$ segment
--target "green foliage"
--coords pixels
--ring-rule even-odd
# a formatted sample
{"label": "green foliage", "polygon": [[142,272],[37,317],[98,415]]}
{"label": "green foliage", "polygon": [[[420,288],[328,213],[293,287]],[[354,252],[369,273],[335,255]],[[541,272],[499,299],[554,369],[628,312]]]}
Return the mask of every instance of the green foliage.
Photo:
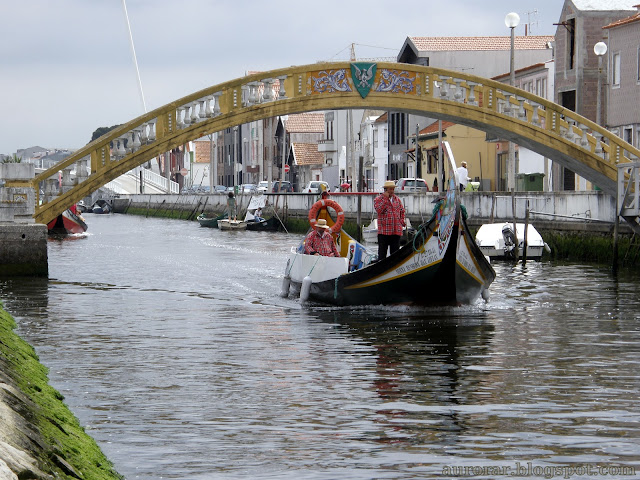
{"label": "green foliage", "polygon": [[[551,247],[551,253],[543,255],[548,259],[558,261],[576,261],[612,265],[613,261],[613,234],[572,233],[553,231],[539,231],[544,240]],[[619,236],[618,250],[619,260],[621,261],[627,251],[634,252],[639,248],[630,245],[631,237],[627,235]],[[631,255],[625,264],[620,266],[632,268],[640,266],[638,255]]]}
{"label": "green foliage", "polygon": [[16,153],[11,156],[7,156],[3,157],[0,163],[21,163],[22,161],[22,157],[18,157]]}
{"label": "green foliage", "polygon": [[91,140],[92,141],[93,141],[99,138],[114,129],[120,126],[121,125],[113,125],[115,126],[107,127],[100,127],[95,130],[92,135]]}

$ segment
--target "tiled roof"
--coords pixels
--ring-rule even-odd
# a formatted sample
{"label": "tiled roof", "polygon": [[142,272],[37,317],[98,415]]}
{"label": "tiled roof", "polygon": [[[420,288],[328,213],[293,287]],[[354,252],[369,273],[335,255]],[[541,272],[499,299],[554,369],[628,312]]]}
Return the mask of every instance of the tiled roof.
{"label": "tiled roof", "polygon": [[324,161],[324,155],[318,151],[318,145],[311,143],[293,143],[292,145],[295,163],[297,165],[322,165]]}
{"label": "tiled roof", "polygon": [[[510,36],[495,36],[493,37],[408,37],[419,51],[476,51],[499,50],[510,50],[511,46],[510,40]],[[516,36],[514,40],[514,48],[517,50],[540,50],[548,48],[548,43],[556,41],[554,36]]]}
{"label": "tiled roof", "polygon": [[[607,29],[616,27],[640,21],[640,5],[637,5],[638,10],[635,14],[625,18],[621,19],[603,27],[603,29]],[[635,0],[633,1],[639,1]]]}
{"label": "tiled roof", "polygon": [[[546,65],[545,63],[538,63],[536,64],[530,65],[520,69],[516,69],[513,74],[517,75],[529,71],[534,71],[540,69]],[[490,78],[493,80],[500,81],[510,76],[510,71]]]}
{"label": "tiled roof", "polygon": [[571,0],[576,8],[581,11],[633,11],[635,6],[638,2],[638,0]]}
{"label": "tiled roof", "polygon": [[324,113],[311,112],[309,113],[305,113],[289,115],[286,124],[286,130],[290,133],[324,133]]}
{"label": "tiled roof", "polygon": [[[435,133],[439,132],[438,131],[439,125],[437,121],[426,127],[419,132],[420,135],[427,135]],[[457,124],[452,122],[446,121],[442,121],[442,128],[443,132],[448,128],[455,125]]]}
{"label": "tiled roof", "polygon": [[383,123],[388,122],[388,113],[385,113],[376,119],[374,123]]}

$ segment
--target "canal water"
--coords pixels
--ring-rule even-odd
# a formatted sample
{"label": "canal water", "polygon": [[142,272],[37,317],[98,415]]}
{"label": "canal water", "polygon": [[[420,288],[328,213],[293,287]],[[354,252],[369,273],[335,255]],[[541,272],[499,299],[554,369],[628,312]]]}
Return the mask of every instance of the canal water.
{"label": "canal water", "polygon": [[456,308],[301,308],[296,298],[282,299],[278,296],[287,253],[301,235],[257,232],[223,232],[190,222],[121,215],[87,215],[89,230],[85,238],[49,241],[49,278],[3,281],[0,285],[0,298],[18,322],[18,332],[35,347],[42,362],[50,368],[50,381],[126,479],[394,479],[529,476],[564,478],[627,478],[640,469],[640,283],[638,275],[624,272],[615,278],[605,266],[528,262],[526,267],[497,264],[490,302]]}

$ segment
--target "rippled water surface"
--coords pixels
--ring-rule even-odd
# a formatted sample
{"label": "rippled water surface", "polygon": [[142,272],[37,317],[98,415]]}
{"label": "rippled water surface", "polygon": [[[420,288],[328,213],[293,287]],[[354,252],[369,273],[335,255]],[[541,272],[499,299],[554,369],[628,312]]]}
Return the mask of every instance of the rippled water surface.
{"label": "rippled water surface", "polygon": [[[495,467],[512,474],[519,468],[534,468],[541,477],[553,466],[572,468],[571,478],[593,478],[582,466],[631,467],[640,473],[640,284],[638,274],[622,273],[616,278],[604,267],[527,262],[526,268],[498,264],[489,304],[435,310],[399,308],[338,309],[318,306],[303,310],[296,299],[278,297],[287,251],[301,236],[252,232],[223,232],[190,222],[117,215],[88,215],[88,237],[49,242],[50,278],[0,282],[0,298],[19,323],[18,332],[35,347],[43,363],[50,368],[50,381],[126,479],[209,479],[213,478],[282,479],[379,479],[454,478],[466,469],[477,478],[497,478]],[[623,474],[606,478],[634,478]]]}

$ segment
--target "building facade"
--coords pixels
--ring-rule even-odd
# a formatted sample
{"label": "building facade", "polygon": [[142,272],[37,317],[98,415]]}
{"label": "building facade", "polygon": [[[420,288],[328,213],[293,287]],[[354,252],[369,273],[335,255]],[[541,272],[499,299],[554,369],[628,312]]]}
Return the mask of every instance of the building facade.
{"label": "building facade", "polygon": [[[510,35],[497,37],[407,37],[397,57],[398,62],[443,68],[476,75],[487,78],[491,78],[509,71],[511,46]],[[389,171],[392,179],[425,175],[410,154],[412,146],[409,137],[415,138],[416,132],[433,124],[434,119],[398,112],[389,111]],[[550,36],[523,36],[515,38],[514,47],[515,68],[519,69],[533,64],[544,63],[552,59],[554,38]]]}
{"label": "building facade", "polygon": [[[556,40],[555,67],[555,102],[595,122],[600,117],[597,113],[598,95],[598,80],[600,73],[599,60],[594,51],[594,44],[607,39],[603,27],[634,13],[637,0],[565,0],[555,35]],[[554,190],[581,190],[580,180],[573,172],[565,168],[558,168],[555,172]],[[606,102],[600,91],[603,108]],[[608,127],[607,123],[602,121],[604,128]],[[591,185],[584,185],[589,190]]]}
{"label": "building facade", "polygon": [[637,12],[630,16],[607,25],[603,28],[608,46],[608,71],[605,95],[607,99],[604,117],[604,122],[610,130],[635,147],[640,148],[640,85],[640,5],[636,5]]}

